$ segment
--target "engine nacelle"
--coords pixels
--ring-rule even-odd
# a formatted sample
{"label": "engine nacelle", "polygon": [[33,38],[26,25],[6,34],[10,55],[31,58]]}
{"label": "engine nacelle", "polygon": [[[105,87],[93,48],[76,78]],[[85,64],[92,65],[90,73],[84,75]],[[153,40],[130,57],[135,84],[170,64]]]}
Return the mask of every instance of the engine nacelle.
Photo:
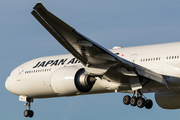
{"label": "engine nacelle", "polygon": [[52,74],[51,81],[51,86],[54,92],[60,95],[61,96],[71,96],[81,93],[89,92],[92,88],[96,80],[94,76],[88,75],[88,73],[86,73],[84,68],[72,67],[64,67],[57,70]]}
{"label": "engine nacelle", "polygon": [[168,109],[179,109],[180,107],[180,92],[175,91],[171,91],[169,92],[159,92],[155,93],[155,98],[157,103],[161,108]]}

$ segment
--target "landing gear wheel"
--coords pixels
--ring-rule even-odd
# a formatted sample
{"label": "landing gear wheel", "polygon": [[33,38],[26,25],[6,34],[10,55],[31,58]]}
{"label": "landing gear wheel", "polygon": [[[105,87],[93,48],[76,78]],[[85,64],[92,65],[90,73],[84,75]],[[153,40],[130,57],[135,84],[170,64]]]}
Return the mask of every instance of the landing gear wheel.
{"label": "landing gear wheel", "polygon": [[25,110],[24,113],[25,118],[26,117],[31,117],[29,118],[33,117],[34,113],[32,110]]}
{"label": "landing gear wheel", "polygon": [[123,102],[125,105],[129,105],[130,101],[130,99],[131,99],[129,95],[126,95],[125,97],[124,95]]}
{"label": "landing gear wheel", "polygon": [[27,117],[29,116],[29,110],[25,110],[24,112],[24,116]]}
{"label": "landing gear wheel", "polygon": [[153,105],[153,103],[151,99],[147,99],[143,94],[141,90],[142,89],[138,89],[138,90],[133,91],[133,94],[131,98],[129,95],[124,96],[123,101],[124,104],[127,105],[131,104],[131,106],[138,106],[136,107],[141,108],[145,107],[147,109],[151,109]]}
{"label": "landing gear wheel", "polygon": [[137,100],[137,98],[133,96],[130,100],[131,107],[132,106],[136,106]]}
{"label": "landing gear wheel", "polygon": [[145,104],[145,99],[140,97],[140,98],[137,99],[137,105],[139,108],[143,108]]}
{"label": "landing gear wheel", "polygon": [[33,117],[34,113],[31,109],[30,111],[31,106],[31,102],[33,102],[33,98],[31,98],[27,97],[26,99],[27,103],[25,103],[25,106],[29,107],[28,108],[28,109],[24,111],[24,116],[27,117],[31,117],[29,118]]}
{"label": "landing gear wheel", "polygon": [[29,116],[30,118],[33,117],[34,113],[32,110],[29,110]]}
{"label": "landing gear wheel", "polygon": [[153,104],[152,100],[148,99],[145,101],[145,108],[147,109],[151,109],[153,105]]}

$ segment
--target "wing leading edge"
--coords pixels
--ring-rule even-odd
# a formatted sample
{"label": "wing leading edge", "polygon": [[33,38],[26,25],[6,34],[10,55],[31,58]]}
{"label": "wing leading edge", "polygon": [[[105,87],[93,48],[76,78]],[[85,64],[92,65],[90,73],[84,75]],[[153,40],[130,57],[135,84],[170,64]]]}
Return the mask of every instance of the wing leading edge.
{"label": "wing leading edge", "polygon": [[133,72],[133,75],[140,75],[166,85],[168,87],[167,83],[164,77],[161,75],[155,72],[143,67],[128,61],[116,55],[107,49],[96,43],[78,32],[73,28],[51,13],[39,2],[35,6],[33,11],[31,12],[34,17],[45,27],[58,42],[62,45],[74,56],[79,60],[81,61],[81,63],[87,67],[100,68],[107,69],[107,70],[112,67],[117,66],[120,68],[124,68],[125,69],[120,71],[123,73],[126,72],[125,76],[126,75],[131,76],[132,74],[128,74]]}

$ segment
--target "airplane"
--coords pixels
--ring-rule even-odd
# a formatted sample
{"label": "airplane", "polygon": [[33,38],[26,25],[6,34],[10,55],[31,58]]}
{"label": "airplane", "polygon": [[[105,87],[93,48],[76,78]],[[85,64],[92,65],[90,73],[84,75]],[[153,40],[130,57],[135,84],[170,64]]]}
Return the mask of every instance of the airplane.
{"label": "airplane", "polygon": [[80,95],[94,94],[118,92],[127,93],[131,93],[133,96],[125,95],[122,102],[126,105],[136,106],[140,108],[152,109],[153,104],[152,100],[145,97],[143,93],[155,93],[155,98],[158,105],[165,109],[179,109],[180,107],[180,64],[180,42],[140,46],[123,48],[116,46],[111,49],[107,49],[83,35],[54,15],[43,6],[41,2],[38,2],[34,7],[31,13],[41,24],[62,46],[68,50],[71,54],[42,57],[31,60],[15,68],[5,82],[5,86],[8,91],[19,96],[19,100],[26,102],[27,109],[23,112],[25,117],[33,117],[34,113],[31,109],[31,104],[35,98],[68,97]]}

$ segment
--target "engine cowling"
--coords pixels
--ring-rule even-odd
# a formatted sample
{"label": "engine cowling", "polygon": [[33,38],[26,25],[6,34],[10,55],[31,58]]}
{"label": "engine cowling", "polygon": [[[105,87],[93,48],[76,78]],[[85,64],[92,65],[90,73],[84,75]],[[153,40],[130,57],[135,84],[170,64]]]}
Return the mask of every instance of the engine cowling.
{"label": "engine cowling", "polygon": [[57,70],[52,74],[51,81],[51,86],[54,92],[60,95],[61,96],[71,96],[81,93],[79,92],[84,93],[89,92],[92,88],[95,82],[95,77],[90,75],[87,73],[86,73],[84,68],[72,67],[64,67]]}
{"label": "engine cowling", "polygon": [[179,109],[180,107],[180,92],[175,91],[171,91],[169,92],[159,92],[155,93],[155,98],[157,103],[161,108],[168,109]]}

